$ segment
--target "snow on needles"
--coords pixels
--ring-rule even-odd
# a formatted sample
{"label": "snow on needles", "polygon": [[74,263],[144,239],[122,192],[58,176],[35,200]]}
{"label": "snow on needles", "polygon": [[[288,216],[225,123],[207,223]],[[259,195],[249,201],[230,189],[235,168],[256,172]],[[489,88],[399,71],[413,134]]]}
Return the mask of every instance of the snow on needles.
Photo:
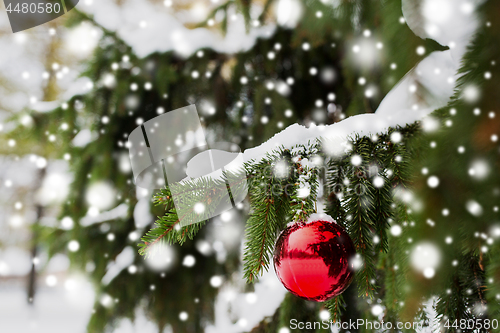
{"label": "snow on needles", "polygon": [[243,154],[243,158],[247,163],[253,160],[258,161],[264,157],[269,152],[281,146],[290,149],[295,145],[302,144],[319,139],[323,139],[324,150],[331,155],[340,155],[344,153],[344,142],[351,136],[358,134],[362,136],[385,132],[390,128],[398,125],[402,126],[413,123],[429,113],[433,109],[425,109],[425,110],[401,112],[391,116],[383,116],[376,114],[363,114],[350,117],[340,122],[331,125],[311,126],[308,128],[298,124],[291,125],[262,144],[256,147],[245,150]]}

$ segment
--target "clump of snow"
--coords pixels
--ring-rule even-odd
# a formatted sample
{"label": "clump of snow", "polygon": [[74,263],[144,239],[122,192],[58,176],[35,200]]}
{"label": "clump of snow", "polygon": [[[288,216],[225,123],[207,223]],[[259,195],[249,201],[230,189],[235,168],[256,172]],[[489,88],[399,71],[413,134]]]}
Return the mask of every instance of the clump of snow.
{"label": "clump of snow", "polygon": [[308,159],[309,158],[303,158],[300,162],[301,166],[304,168],[312,169],[317,166],[316,165],[313,161]]}
{"label": "clump of snow", "polygon": [[[409,0],[402,0],[402,7],[405,20],[411,30],[422,39],[429,38],[436,40],[439,44],[451,46],[449,51],[457,65],[465,52],[469,39],[475,32],[479,22],[477,15],[473,10],[484,1],[480,0],[468,1],[459,6],[455,0],[422,0],[420,5],[416,6]],[[426,20],[424,25],[422,19]]]}
{"label": "clump of snow", "polygon": [[116,259],[108,265],[106,273],[101,281],[102,285],[108,285],[113,279],[119,275],[121,271],[128,267],[134,262],[135,252],[131,246],[128,246],[123,249],[121,253],[117,255]]}
{"label": "clump of snow", "polygon": [[[145,57],[155,52],[164,52],[173,51],[186,58],[201,48],[210,48],[223,53],[235,53],[250,49],[258,38],[267,38],[272,36],[276,29],[276,25],[272,23],[256,27],[252,26],[247,33],[242,15],[235,13],[235,20],[228,20],[227,34],[224,36],[217,31],[205,28],[190,29],[185,27],[178,14],[174,13],[164,6],[141,0],[125,0],[119,5],[110,0],[101,0],[97,3],[82,8],[94,16],[95,21],[107,29],[114,31],[133,49],[135,54],[140,57]],[[164,32],[159,34],[158,30]],[[141,27],[140,22],[144,22]]]}
{"label": "clump of snow", "polygon": [[316,221],[325,221],[333,223],[337,223],[332,217],[324,213],[314,213],[312,214],[311,214],[306,222],[307,223],[315,222]]}
{"label": "clump of snow", "polygon": [[[259,146],[245,150],[243,157],[246,163],[252,160],[260,161],[267,153],[280,147],[289,148],[310,141],[314,141],[322,139],[326,151],[336,151],[335,146],[341,147],[345,146],[345,140],[357,134],[361,136],[365,135],[370,136],[374,134],[387,132],[389,128],[397,126],[404,126],[416,122],[432,111],[431,109],[417,111],[409,110],[406,113],[400,112],[391,116],[380,116],[376,114],[363,114],[350,117],[340,122],[330,125],[312,126],[308,128],[298,124],[291,125]],[[344,149],[340,152],[343,153]]]}

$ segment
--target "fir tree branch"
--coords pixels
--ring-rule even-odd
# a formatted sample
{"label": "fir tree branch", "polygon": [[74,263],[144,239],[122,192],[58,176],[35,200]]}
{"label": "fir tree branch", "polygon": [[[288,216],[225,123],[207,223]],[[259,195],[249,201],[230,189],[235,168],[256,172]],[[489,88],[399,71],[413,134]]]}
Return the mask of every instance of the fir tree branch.
{"label": "fir tree branch", "polygon": [[393,210],[391,206],[393,202],[391,181],[384,175],[380,175],[384,183],[382,187],[378,188],[369,183],[368,190],[372,200],[372,204],[369,210],[369,215],[375,226],[375,231],[379,239],[378,243],[375,246],[375,251],[380,252],[388,252],[388,241],[387,232],[389,228],[389,220],[392,220],[393,216]]}
{"label": "fir tree branch", "polygon": [[[500,318],[500,304],[499,300],[500,296],[500,284],[497,282],[500,281],[500,262],[492,258],[500,258],[500,247],[499,243],[495,243],[495,245],[490,248],[490,259],[489,264],[486,269],[486,286],[485,290],[488,307],[488,311],[490,318]],[[500,327],[493,331],[496,332],[500,332]]]}
{"label": "fir tree branch", "polygon": [[[169,244],[178,243],[182,245],[187,239],[192,239],[206,222],[190,223],[196,219],[198,214],[194,208],[196,203],[202,203],[205,207],[204,215],[199,216],[211,216],[211,212],[227,197],[229,201],[236,195],[246,189],[246,178],[232,173],[224,172],[221,180],[215,180],[204,178],[200,178],[192,181],[171,185],[171,188],[162,189],[155,197],[154,202],[157,205],[164,205],[166,210],[164,216],[158,218],[155,223],[155,228],[151,229],[142,239],[143,243],[139,245],[141,255],[147,255],[154,246],[161,242],[165,241]],[[184,209],[179,213],[174,204],[174,195]],[[232,185],[228,198],[228,191],[225,184],[230,181]],[[183,221],[187,221],[188,225],[181,226]]]}
{"label": "fir tree branch", "polygon": [[244,278],[250,283],[255,282],[259,275],[263,274],[263,269],[267,270],[269,267],[273,250],[278,233],[283,229],[289,215],[290,203],[290,199],[286,193],[287,180],[276,177],[271,163],[272,159],[268,158],[259,164],[257,176],[252,178],[249,183],[250,191],[250,199],[253,209],[247,221],[245,250],[243,258],[244,266]]}
{"label": "fir tree branch", "polygon": [[345,204],[347,213],[349,217],[347,222],[348,226],[348,230],[353,240],[358,254],[360,254],[363,261],[362,266],[357,272],[356,277],[360,293],[365,296],[372,298],[375,287],[375,260],[372,239],[372,230],[375,227],[369,212],[372,204],[372,199],[370,196],[370,189],[374,189],[372,183],[367,179],[365,171],[371,158],[370,139],[366,137],[357,140],[353,149],[362,159],[362,164],[354,168],[352,174],[349,175],[350,189],[347,191]]}
{"label": "fir tree branch", "polygon": [[340,322],[343,311],[344,311],[346,306],[343,295],[342,294],[332,299],[325,302],[324,304],[330,313],[331,317],[330,319],[335,323]]}

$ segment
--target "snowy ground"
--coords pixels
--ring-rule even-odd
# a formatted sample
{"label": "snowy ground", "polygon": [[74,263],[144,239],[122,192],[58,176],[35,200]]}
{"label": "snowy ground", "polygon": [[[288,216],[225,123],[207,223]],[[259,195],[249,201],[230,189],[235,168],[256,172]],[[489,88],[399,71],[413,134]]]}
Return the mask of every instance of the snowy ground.
{"label": "snowy ground", "polygon": [[65,333],[69,332],[80,333],[84,333],[87,322],[90,316],[93,303],[94,293],[90,285],[85,286],[78,294],[74,294],[69,293],[63,288],[40,288],[37,293],[36,302],[31,306],[28,305],[26,298],[26,291],[24,286],[4,282],[0,284],[0,332],[13,332],[28,333],[32,332],[41,333]]}
{"label": "snowy ground", "polygon": [[[0,280],[0,332],[41,333],[86,333],[86,326],[91,314],[95,296],[92,286],[87,282],[81,279],[66,279],[64,285],[52,287],[40,287],[37,292],[34,304],[29,306],[26,299],[26,291],[24,279]],[[230,287],[223,287],[216,303],[216,321],[206,329],[206,333],[237,333],[249,330],[261,321],[264,316],[271,316],[283,299],[286,291],[279,282],[273,272],[268,272],[256,286],[255,293],[249,293],[243,294]],[[139,311],[136,320],[133,324],[128,320],[121,321],[114,333],[157,333],[157,327]]]}
{"label": "snowy ground", "polygon": [[[77,292],[69,292],[64,287],[54,288],[39,288],[35,303],[31,307],[26,301],[26,292],[24,286],[17,285],[7,286],[3,282],[0,286],[0,332],[41,333],[86,333],[86,326],[91,314],[94,298],[94,291],[90,285],[85,285]],[[128,320],[123,320],[115,331],[117,333],[158,333],[155,325],[147,320],[144,315],[139,315],[134,325]]]}

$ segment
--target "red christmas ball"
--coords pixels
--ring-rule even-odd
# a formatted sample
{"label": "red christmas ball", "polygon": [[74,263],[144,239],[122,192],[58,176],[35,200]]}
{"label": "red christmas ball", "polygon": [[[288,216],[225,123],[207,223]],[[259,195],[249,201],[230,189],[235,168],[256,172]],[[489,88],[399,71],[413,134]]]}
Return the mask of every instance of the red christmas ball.
{"label": "red christmas ball", "polygon": [[274,265],[276,274],[287,290],[301,298],[320,302],[325,301],[342,293],[350,284],[354,276],[353,259],[356,253],[352,240],[343,228],[334,222],[328,221],[323,218],[307,222],[297,222],[287,227],[278,238],[274,254]]}

